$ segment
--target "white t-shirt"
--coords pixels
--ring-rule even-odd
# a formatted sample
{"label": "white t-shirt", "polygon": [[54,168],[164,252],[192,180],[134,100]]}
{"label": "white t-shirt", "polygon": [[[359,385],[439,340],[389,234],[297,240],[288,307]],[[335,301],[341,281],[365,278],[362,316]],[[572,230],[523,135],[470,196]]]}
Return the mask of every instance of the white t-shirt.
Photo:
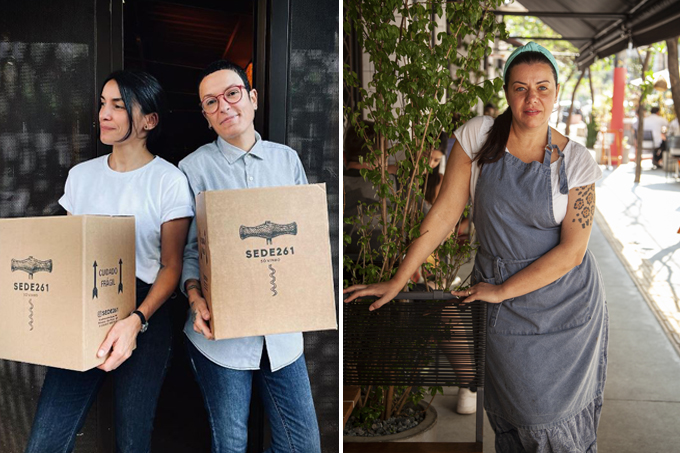
{"label": "white t-shirt", "polygon": [[192,196],[185,176],[179,169],[160,157],[155,157],[152,161],[140,168],[129,172],[116,172],[108,166],[108,154],[79,164],[70,170],[65,186],[65,192],[59,201],[60,205],[73,215],[91,214],[96,215],[131,215],[135,216],[136,240],[136,276],[143,281],[150,284],[154,282],[160,269],[161,247],[161,225],[170,220],[194,216]]}
{"label": "white t-shirt", "polygon": [[[602,177],[602,172],[586,148],[570,139],[563,152],[566,165],[566,173],[569,189],[592,184]],[[495,120],[487,115],[471,119],[454,132],[466,154],[472,159],[481,149]],[[555,220],[560,223],[564,220],[567,210],[568,194],[560,194],[559,170],[563,160],[561,157],[551,164],[551,182],[553,202],[553,212]],[[477,181],[481,170],[477,162],[473,162],[470,181],[470,195],[473,201]]]}

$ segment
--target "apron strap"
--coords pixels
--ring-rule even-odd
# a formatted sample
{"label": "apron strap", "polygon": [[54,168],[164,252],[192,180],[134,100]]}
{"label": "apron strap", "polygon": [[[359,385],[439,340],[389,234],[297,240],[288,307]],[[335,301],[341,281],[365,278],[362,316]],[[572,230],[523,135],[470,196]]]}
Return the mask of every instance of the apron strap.
{"label": "apron strap", "polygon": [[549,168],[550,167],[552,150],[556,150],[558,154],[558,157],[562,157],[562,161],[560,165],[559,175],[560,187],[560,193],[564,195],[568,194],[568,183],[566,173],[566,163],[564,155],[561,151],[558,146],[551,143],[551,129],[549,125],[548,129],[547,144],[545,150],[543,165]]}

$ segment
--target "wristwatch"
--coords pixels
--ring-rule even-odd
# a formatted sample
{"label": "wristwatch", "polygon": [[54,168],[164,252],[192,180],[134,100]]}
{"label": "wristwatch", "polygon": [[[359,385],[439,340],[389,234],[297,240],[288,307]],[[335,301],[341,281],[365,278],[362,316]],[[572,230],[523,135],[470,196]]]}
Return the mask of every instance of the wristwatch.
{"label": "wristwatch", "polygon": [[140,319],[142,324],[141,328],[140,333],[143,333],[147,331],[149,325],[145,317],[142,312],[138,310],[134,310],[130,315],[134,314],[138,316]]}

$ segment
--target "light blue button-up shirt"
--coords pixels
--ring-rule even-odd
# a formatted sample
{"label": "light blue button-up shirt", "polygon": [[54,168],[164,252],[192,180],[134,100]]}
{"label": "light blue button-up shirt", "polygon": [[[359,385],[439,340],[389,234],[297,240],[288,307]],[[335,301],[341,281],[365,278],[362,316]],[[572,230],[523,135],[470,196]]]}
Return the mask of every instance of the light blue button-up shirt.
{"label": "light blue button-up shirt", "polygon": [[[246,152],[230,144],[218,137],[216,141],[202,146],[179,163],[179,168],[186,174],[194,197],[200,192],[211,190],[238,189],[263,187],[299,185],[308,183],[304,169],[297,153],[287,146],[262,140],[256,131],[256,143],[250,151]],[[258,370],[265,341],[271,368],[274,372],[292,363],[303,354],[303,340],[302,333],[291,333],[220,340],[209,340],[194,331],[192,318],[189,316],[184,328],[185,333],[194,346],[213,362],[230,369],[247,370]],[[196,218],[191,223],[184,255],[181,288],[185,292],[185,282],[190,279],[200,280],[198,253]]]}

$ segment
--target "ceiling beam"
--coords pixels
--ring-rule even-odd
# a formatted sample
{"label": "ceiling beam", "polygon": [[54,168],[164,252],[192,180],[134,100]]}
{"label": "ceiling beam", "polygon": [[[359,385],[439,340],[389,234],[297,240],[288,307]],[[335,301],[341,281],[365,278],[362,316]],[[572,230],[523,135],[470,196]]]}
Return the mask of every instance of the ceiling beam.
{"label": "ceiling beam", "polygon": [[566,41],[570,41],[589,40],[593,38],[589,37],[543,37],[535,36],[537,37],[516,36],[509,37],[513,39],[536,40],[542,40],[559,41],[563,40]]}
{"label": "ceiling beam", "polygon": [[625,19],[629,16],[625,13],[613,13],[591,12],[550,12],[546,11],[542,12],[538,11],[523,12],[519,11],[514,11],[494,10],[493,13],[497,15],[518,16],[545,17],[567,18],[588,19]]}
{"label": "ceiling beam", "polygon": [[223,60],[227,59],[227,56],[230,49],[233,43],[234,39],[237,34],[241,24],[241,17],[239,17],[238,21],[233,30],[230,36],[227,44],[224,50],[222,57]]}

